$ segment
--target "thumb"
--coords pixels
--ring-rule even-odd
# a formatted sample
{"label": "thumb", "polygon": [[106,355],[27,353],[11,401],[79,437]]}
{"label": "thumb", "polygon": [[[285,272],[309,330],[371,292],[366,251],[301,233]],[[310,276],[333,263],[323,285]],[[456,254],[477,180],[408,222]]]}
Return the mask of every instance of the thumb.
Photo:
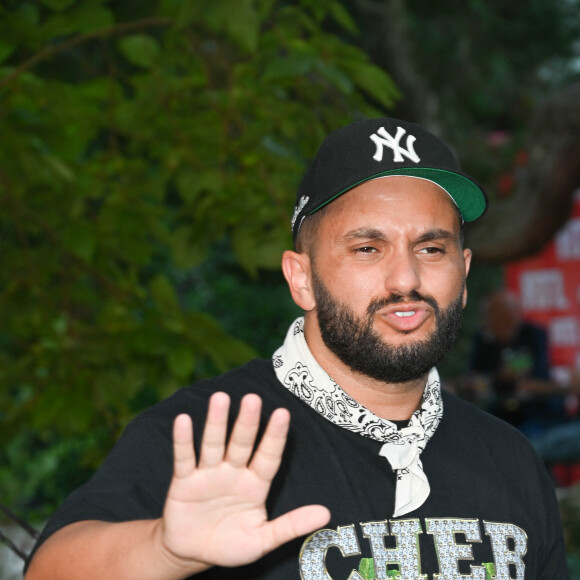
{"label": "thumb", "polygon": [[309,534],[326,525],[330,520],[331,515],[329,510],[325,506],[319,505],[310,505],[298,508],[287,513],[275,519],[268,523],[270,533],[265,548],[267,552],[275,549],[285,543],[296,538]]}

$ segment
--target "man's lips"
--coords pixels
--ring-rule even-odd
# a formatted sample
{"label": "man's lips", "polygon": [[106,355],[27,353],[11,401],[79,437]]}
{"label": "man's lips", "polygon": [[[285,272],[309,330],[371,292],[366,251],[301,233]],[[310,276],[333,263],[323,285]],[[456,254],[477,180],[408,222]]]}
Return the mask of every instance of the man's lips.
{"label": "man's lips", "polygon": [[378,313],[381,318],[391,327],[396,330],[402,332],[409,332],[417,329],[425,322],[432,312],[432,310],[428,305],[419,303],[397,303],[389,306]]}

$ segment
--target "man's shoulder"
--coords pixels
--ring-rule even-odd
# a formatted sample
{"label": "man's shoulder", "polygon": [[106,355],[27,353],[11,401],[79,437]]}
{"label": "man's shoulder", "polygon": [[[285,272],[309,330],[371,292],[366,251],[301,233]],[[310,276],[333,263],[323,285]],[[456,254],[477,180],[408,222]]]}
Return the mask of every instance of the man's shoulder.
{"label": "man's shoulder", "polygon": [[269,384],[276,380],[276,376],[274,370],[272,360],[257,358],[251,360],[220,375],[201,380],[183,389],[184,392],[191,391],[201,392],[206,391],[214,392],[218,386],[220,390],[232,391],[245,391],[254,387],[259,388],[265,384]]}
{"label": "man's shoulder", "polygon": [[449,393],[444,391],[443,395],[444,407],[443,418],[428,446],[423,461],[427,469],[439,469],[443,464],[452,473],[461,472],[475,474],[478,480],[493,486],[497,484],[497,478],[504,481],[525,479],[531,485],[549,486],[545,469],[529,440],[516,428],[502,420]]}
{"label": "man's shoulder", "polygon": [[253,359],[242,365],[217,376],[201,380],[180,390],[181,396],[194,396],[206,398],[216,391],[226,392],[234,400],[240,399],[248,393],[254,393],[265,397],[278,382],[271,359]]}
{"label": "man's shoulder", "polygon": [[455,432],[463,434],[461,436],[483,437],[489,440],[497,440],[531,449],[528,439],[517,429],[508,423],[449,392],[443,389],[442,394],[444,406],[444,414],[445,424]]}

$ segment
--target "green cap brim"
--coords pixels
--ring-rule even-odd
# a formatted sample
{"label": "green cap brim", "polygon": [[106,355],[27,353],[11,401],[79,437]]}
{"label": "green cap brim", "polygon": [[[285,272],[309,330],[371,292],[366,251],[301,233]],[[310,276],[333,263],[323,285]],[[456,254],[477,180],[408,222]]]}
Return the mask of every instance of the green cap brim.
{"label": "green cap brim", "polygon": [[469,178],[451,171],[434,168],[402,168],[378,173],[356,183],[332,197],[316,208],[309,212],[309,215],[317,211],[338,197],[362,183],[381,177],[392,176],[404,176],[420,178],[433,182],[445,190],[452,198],[456,204],[465,222],[471,222],[482,216],[487,208],[487,198],[482,188]]}

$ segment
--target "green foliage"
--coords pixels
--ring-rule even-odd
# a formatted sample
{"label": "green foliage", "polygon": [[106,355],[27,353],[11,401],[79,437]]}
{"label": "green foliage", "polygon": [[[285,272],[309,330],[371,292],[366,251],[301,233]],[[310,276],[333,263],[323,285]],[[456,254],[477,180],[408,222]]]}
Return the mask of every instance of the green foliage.
{"label": "green foliage", "polygon": [[428,0],[418,0],[408,4],[411,29],[418,48],[428,46],[429,50],[416,50],[415,55],[422,72],[433,86],[438,86],[438,96],[451,107],[441,108],[441,120],[451,127],[459,120],[486,125],[491,129],[513,129],[512,123],[523,120],[534,99],[550,88],[544,73],[547,68],[555,64],[554,60],[573,57],[580,24],[577,0],[533,0],[523,3],[509,3],[502,0],[472,0],[462,3],[433,3]]}
{"label": "green foliage", "polygon": [[[377,576],[373,558],[362,558],[359,564],[358,574],[365,580],[376,580]],[[397,569],[386,570],[386,578],[393,578],[397,579],[400,578],[400,571]]]}
{"label": "green foliage", "polygon": [[45,488],[73,457],[87,471],[98,464],[127,421],[141,409],[200,377],[224,371],[256,353],[233,324],[228,332],[198,297],[201,285],[209,289],[219,278],[204,281],[199,272],[215,242],[245,270],[245,284],[258,284],[261,271],[277,268],[281,251],[291,245],[289,227],[294,193],[305,163],[328,130],[392,104],[398,93],[387,75],[370,63],[364,53],[344,40],[356,34],[356,25],[337,0],[288,2],[269,0],[147,0],[24,0],[3,3],[0,12],[0,108],[2,139],[0,150],[1,253],[0,314],[0,421],[0,463],[8,466],[1,476],[13,475],[6,503],[39,495],[54,502],[76,482],[64,483],[61,490]]}
{"label": "green foliage", "polygon": [[486,574],[486,580],[492,580],[496,577],[496,573],[495,564],[493,563],[483,563],[483,566],[485,570]]}
{"label": "green foliage", "polygon": [[280,345],[291,321],[303,313],[292,300],[280,269],[260,271],[259,276],[252,276],[237,261],[224,240],[211,249],[207,259],[195,269],[184,272],[177,281],[178,286],[185,297],[185,307],[205,312],[219,320],[225,330],[252,345],[260,357],[269,358]]}
{"label": "green foliage", "polygon": [[358,574],[365,580],[375,580],[376,575],[373,558],[362,558],[359,564]]}

